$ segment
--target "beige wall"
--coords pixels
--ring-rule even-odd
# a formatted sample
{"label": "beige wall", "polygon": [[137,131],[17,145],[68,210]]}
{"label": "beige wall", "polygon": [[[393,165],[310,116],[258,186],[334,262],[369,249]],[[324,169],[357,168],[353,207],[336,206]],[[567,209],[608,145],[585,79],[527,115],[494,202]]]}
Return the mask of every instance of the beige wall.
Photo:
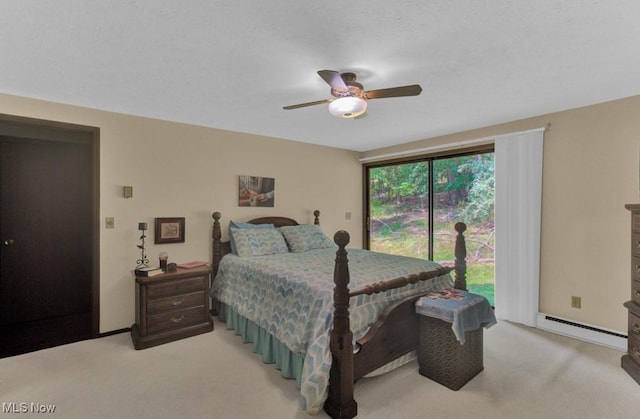
{"label": "beige wall", "polygon": [[[339,229],[351,231],[353,247],[361,247],[361,170],[358,158],[537,128],[551,124],[545,134],[541,254],[540,311],[618,331],[626,331],[626,313],[621,303],[629,299],[629,215],[623,204],[639,201],[640,96],[421,141],[360,154],[331,148],[129,116],[33,100],[0,94],[0,113],[96,126],[101,128],[101,199],[100,212],[101,332],[130,326],[134,319],[134,290],[131,270],[137,258],[138,221],[146,221],[151,225],[154,217],[184,216],[187,220],[186,244],[148,245],[152,259],[161,251],[168,251],[171,261],[210,260],[211,211],[222,211],[224,221],[267,215],[286,215],[311,223],[313,209],[320,209],[323,228],[329,235]],[[244,174],[276,177],[276,205],[275,209],[237,208],[237,176]],[[134,186],[134,197],[128,200],[121,197],[122,185]],[[106,231],[103,219],[108,216],[116,217],[116,229]],[[582,296],[582,309],[570,308],[571,295]],[[347,221],[344,216],[345,211],[352,212],[353,218]]]}
{"label": "beige wall", "polygon": [[[186,217],[186,242],[182,244],[153,245],[153,232],[148,241],[148,254],[152,262],[162,250],[168,252],[171,263],[211,259],[211,212],[222,211],[224,230],[230,219],[245,220],[259,216],[284,215],[311,224],[313,209],[321,210],[321,225],[330,238],[339,228],[352,232],[352,246],[361,247],[362,204],[361,189],[361,169],[357,153],[338,149],[124,115],[28,99],[0,94],[0,113],[100,127],[100,276],[101,332],[128,327],[134,322],[134,284],[132,270],[140,253],[136,247],[139,243],[138,222],[146,221],[152,227],[154,217]],[[237,206],[238,175],[254,175],[276,178],[276,208],[241,208]],[[134,198],[126,199],[121,196],[124,184],[133,186]],[[105,229],[105,217],[115,217],[115,229]],[[352,220],[345,220],[346,211],[352,212]]]}
{"label": "beige wall", "polygon": [[[479,138],[549,126],[544,136],[544,157],[541,248],[540,311],[546,313],[626,333],[627,328],[626,311],[621,304],[630,298],[630,214],[624,207],[625,203],[639,202],[640,96],[541,116],[365,153],[361,157],[366,157]],[[571,295],[582,296],[582,309],[570,308]]]}

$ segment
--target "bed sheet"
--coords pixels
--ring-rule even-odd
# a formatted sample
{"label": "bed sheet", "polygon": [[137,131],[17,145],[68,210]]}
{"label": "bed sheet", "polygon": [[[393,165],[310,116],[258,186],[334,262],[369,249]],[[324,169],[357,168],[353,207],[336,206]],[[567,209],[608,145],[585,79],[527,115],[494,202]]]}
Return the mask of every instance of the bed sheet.
{"label": "bed sheet", "polygon": [[[327,394],[331,357],[329,346],[329,333],[333,319],[333,274],[336,249],[317,249],[301,253],[289,253],[265,256],[243,257],[228,253],[221,261],[211,292],[214,299],[230,306],[240,315],[252,321],[286,345],[292,352],[303,354],[305,358],[301,380],[301,400],[303,409],[312,414],[321,410]],[[439,265],[431,261],[385,254],[359,249],[348,249],[350,279],[349,289],[355,289],[376,282],[431,270]],[[378,294],[356,296],[350,300],[350,323],[355,339],[362,336],[388,304],[413,294],[440,290],[453,286],[450,275],[444,275],[436,278]]]}

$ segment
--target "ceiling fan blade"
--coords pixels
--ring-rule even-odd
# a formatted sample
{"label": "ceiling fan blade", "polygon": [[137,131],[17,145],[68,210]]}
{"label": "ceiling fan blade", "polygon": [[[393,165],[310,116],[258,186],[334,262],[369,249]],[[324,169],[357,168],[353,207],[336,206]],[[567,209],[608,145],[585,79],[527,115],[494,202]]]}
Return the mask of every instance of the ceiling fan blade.
{"label": "ceiling fan blade", "polygon": [[394,97],[411,96],[415,96],[419,95],[422,91],[421,85],[409,85],[407,86],[397,87],[382,89],[372,90],[364,93],[364,97],[367,99],[373,99]]}
{"label": "ceiling fan blade", "polygon": [[331,99],[325,99],[323,100],[322,100],[311,102],[304,103],[293,105],[283,107],[284,110],[289,110],[316,105],[331,102]]}
{"label": "ceiling fan blade", "polygon": [[321,70],[317,72],[320,76],[326,83],[330,85],[333,90],[342,91],[347,91],[348,89],[346,85],[339,72],[330,70]]}

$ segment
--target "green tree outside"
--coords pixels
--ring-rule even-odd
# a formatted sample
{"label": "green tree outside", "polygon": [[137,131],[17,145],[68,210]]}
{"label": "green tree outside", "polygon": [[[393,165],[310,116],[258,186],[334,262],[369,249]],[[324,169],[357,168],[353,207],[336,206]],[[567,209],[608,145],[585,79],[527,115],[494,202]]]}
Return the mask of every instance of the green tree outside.
{"label": "green tree outside", "polygon": [[424,161],[369,168],[369,191],[371,224],[370,237],[370,250],[428,259],[429,193],[429,180],[433,180],[434,205],[433,210],[434,234],[434,249],[433,260],[452,264],[455,239],[454,224],[459,221],[465,222],[468,228],[465,234],[468,249],[467,262],[468,266],[467,281],[469,290],[485,296],[494,305],[494,153],[485,153],[473,155],[433,160],[433,177],[429,176],[429,163]]}

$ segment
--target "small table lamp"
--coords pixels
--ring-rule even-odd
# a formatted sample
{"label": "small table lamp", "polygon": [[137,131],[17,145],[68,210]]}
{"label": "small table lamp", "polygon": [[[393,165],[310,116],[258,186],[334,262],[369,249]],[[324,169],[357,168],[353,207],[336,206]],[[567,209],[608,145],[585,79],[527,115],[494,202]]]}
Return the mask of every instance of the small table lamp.
{"label": "small table lamp", "polygon": [[136,269],[148,266],[149,261],[146,255],[145,246],[145,239],[146,237],[145,232],[147,229],[147,223],[143,222],[138,223],[138,228],[141,232],[140,238],[141,244],[136,246],[141,250],[141,257],[136,262],[137,264]]}

